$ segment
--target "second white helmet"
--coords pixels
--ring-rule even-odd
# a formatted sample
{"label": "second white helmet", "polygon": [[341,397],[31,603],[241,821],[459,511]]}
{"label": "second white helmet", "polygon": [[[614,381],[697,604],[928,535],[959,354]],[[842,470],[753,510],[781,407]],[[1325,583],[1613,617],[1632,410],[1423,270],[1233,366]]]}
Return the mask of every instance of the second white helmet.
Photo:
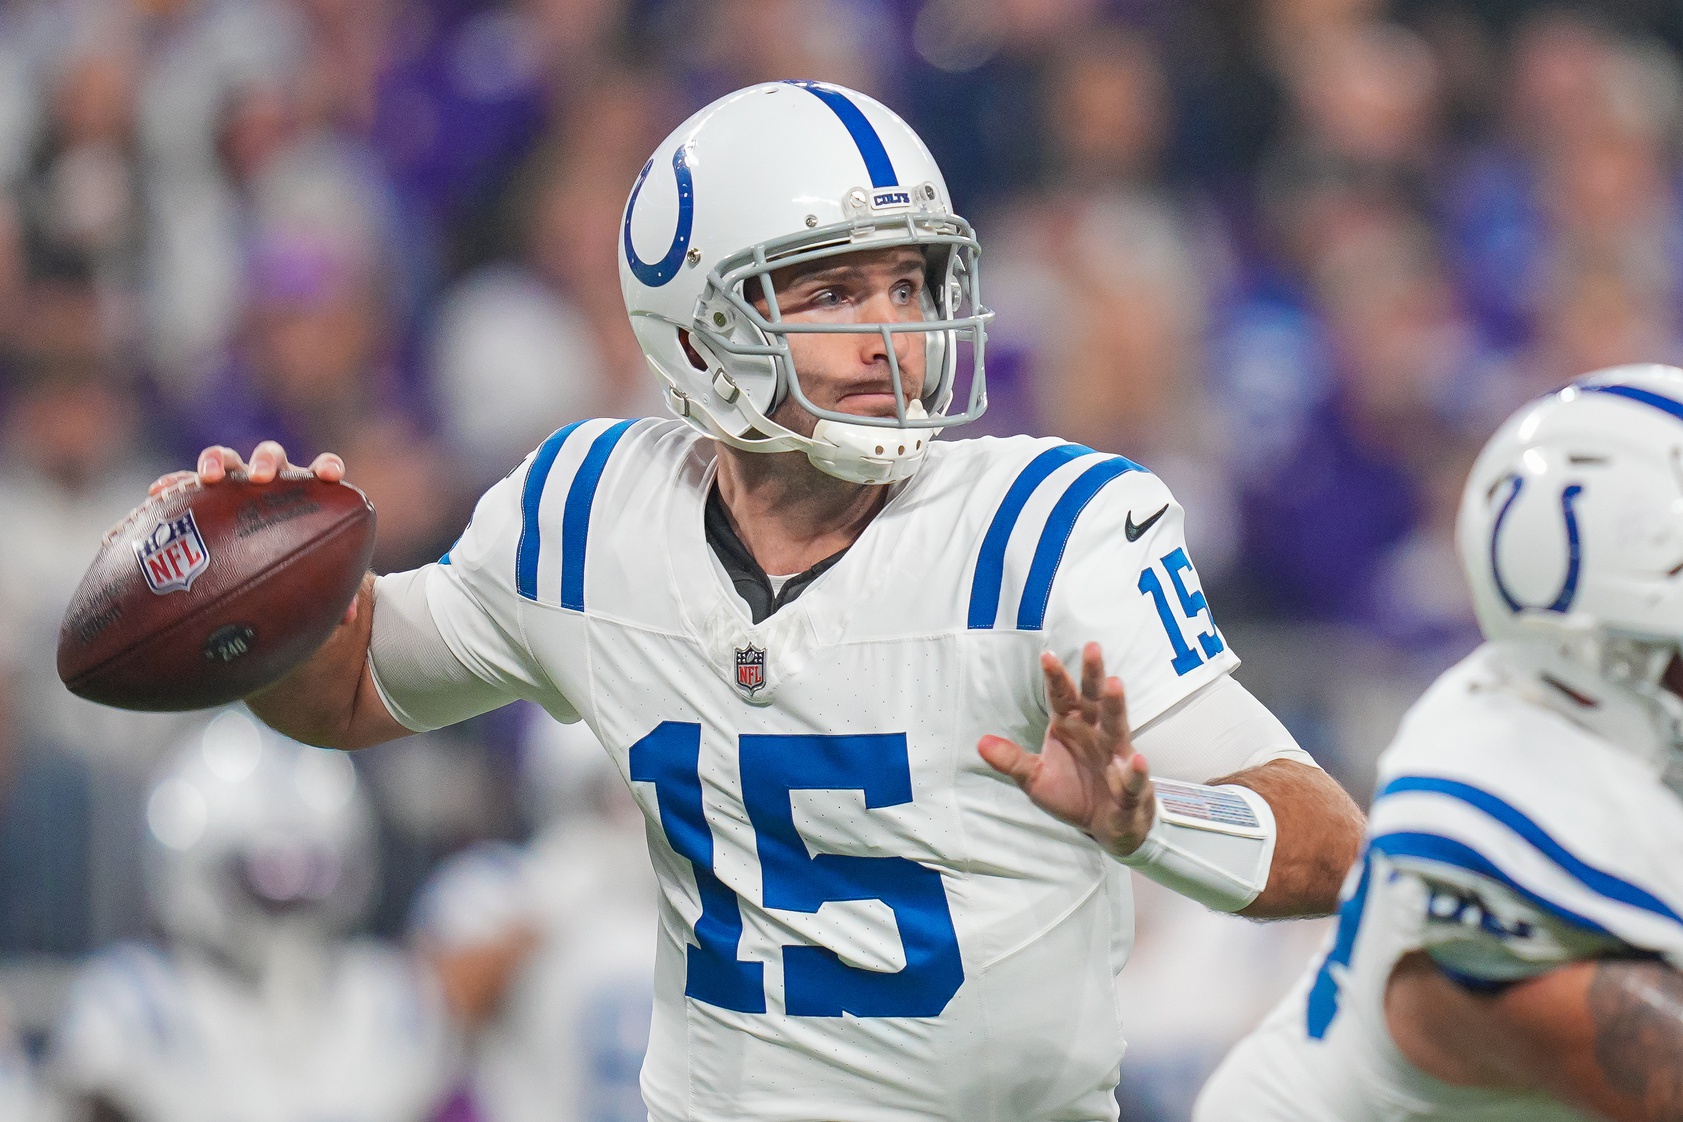
{"label": "second white helmet", "polygon": [[1549,660],[1559,677],[1586,683],[1598,695],[1610,687],[1639,702],[1651,717],[1660,741],[1675,751],[1683,750],[1683,701],[1661,685],[1661,678],[1683,645],[1683,369],[1642,363],[1599,371],[1521,409],[1490,439],[1474,465],[1463,495],[1456,531],[1480,626],[1488,638]]}
{"label": "second white helmet", "polygon": [[242,710],[227,710],[214,717],[200,733],[188,738],[149,795],[144,867],[150,901],[160,923],[173,938],[208,947],[232,960],[257,965],[277,941],[301,939],[318,942],[337,936],[361,919],[372,899],[377,873],[374,818],[349,757],[345,753],[302,745],[268,729]]}
{"label": "second white helmet", "polygon": [[[675,412],[694,427],[739,449],[767,452],[802,450],[822,471],[854,482],[885,483],[908,477],[919,466],[939,429],[976,420],[987,406],[983,356],[988,311],[980,301],[977,239],[969,223],[954,213],[940,170],[915,132],[891,110],[865,95],[821,82],[774,82],[737,91],[700,110],[663,141],[632,188],[623,218],[620,261],[622,290],[635,333]],[[920,247],[929,265],[922,320],[908,323],[791,324],[782,321],[770,280],[772,270],[850,252],[902,245]],[[803,389],[788,343],[791,333],[820,331],[883,333],[898,401],[895,417],[859,417],[815,406]],[[927,373],[920,397],[906,403],[891,336],[908,331],[924,336]],[[769,415],[790,395],[819,420],[810,438],[772,421]],[[966,383],[960,409],[949,414],[962,373]],[[698,367],[684,347],[684,334],[704,366]]]}

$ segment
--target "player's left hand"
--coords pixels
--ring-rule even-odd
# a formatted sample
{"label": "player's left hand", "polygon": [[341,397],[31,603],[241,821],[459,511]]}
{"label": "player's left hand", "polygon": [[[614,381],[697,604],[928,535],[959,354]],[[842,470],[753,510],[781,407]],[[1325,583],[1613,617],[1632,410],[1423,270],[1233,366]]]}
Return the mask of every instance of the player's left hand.
{"label": "player's left hand", "polygon": [[1038,756],[1003,738],[988,735],[979,741],[978,751],[991,766],[1013,779],[1036,805],[1061,820],[1083,830],[1111,854],[1125,857],[1139,847],[1154,823],[1155,795],[1146,760],[1132,748],[1122,684],[1117,677],[1105,677],[1102,651],[1096,642],[1084,647],[1079,690],[1060,659],[1049,651],[1040,656],[1053,715]]}

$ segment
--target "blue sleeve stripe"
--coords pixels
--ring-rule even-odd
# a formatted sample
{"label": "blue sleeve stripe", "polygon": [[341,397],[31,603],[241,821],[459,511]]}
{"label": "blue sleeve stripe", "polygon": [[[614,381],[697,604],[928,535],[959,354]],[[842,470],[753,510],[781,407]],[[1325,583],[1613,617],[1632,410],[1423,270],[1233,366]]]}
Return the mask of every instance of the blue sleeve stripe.
{"label": "blue sleeve stripe", "polygon": [[1443,864],[1473,872],[1504,885],[1537,907],[1573,925],[1599,934],[1612,935],[1603,925],[1541,896],[1519,884],[1475,849],[1459,841],[1429,833],[1397,832],[1379,835],[1371,840],[1371,848],[1392,857],[1410,857]]}
{"label": "blue sleeve stripe", "polygon": [[575,476],[565,502],[562,529],[562,565],[560,602],[562,607],[578,611],[584,609],[586,546],[593,501],[608,460],[615,447],[636,420],[624,420],[610,427],[595,439]]}
{"label": "blue sleeve stripe", "polygon": [[1307,1032],[1311,1039],[1322,1039],[1338,1011],[1340,979],[1334,970],[1335,966],[1347,969],[1353,957],[1355,943],[1364,914],[1372,876],[1371,847],[1365,847],[1360,858],[1362,872],[1355,888],[1349,897],[1341,902],[1335,941],[1318,971],[1307,998]]}
{"label": "blue sleeve stripe", "polygon": [[1110,481],[1128,472],[1143,470],[1139,465],[1121,457],[1111,457],[1089,468],[1072,483],[1055,505],[1043,529],[1033,557],[1020,601],[1016,625],[1019,630],[1038,630],[1043,627],[1054,579],[1080,514],[1096,494]]}
{"label": "blue sleeve stripe", "polygon": [[522,495],[522,527],[516,553],[516,587],[520,596],[535,601],[537,597],[537,574],[541,545],[539,519],[539,508],[547,479],[562,445],[584,421],[576,421],[558,430],[543,442],[527,472]]}
{"label": "blue sleeve stripe", "polygon": [[973,577],[968,619],[969,629],[993,629],[997,620],[1003,578],[1006,549],[1015,526],[1031,496],[1044,480],[1065,463],[1092,450],[1081,445],[1067,444],[1042,452],[1021,471],[1005,495],[984,536]]}
{"label": "blue sleeve stripe", "polygon": [[821,100],[833,111],[850,133],[864,160],[873,188],[898,186],[897,174],[879,135],[861,109],[843,93],[811,81],[791,80],[790,84],[803,88]]}
{"label": "blue sleeve stripe", "polygon": [[1619,903],[1649,912],[1683,925],[1683,918],[1664,902],[1638,886],[1587,864],[1565,849],[1534,821],[1519,810],[1491,793],[1462,782],[1427,776],[1404,776],[1391,781],[1380,791],[1375,800],[1402,793],[1432,793],[1455,799],[1474,807],[1507,827],[1593,892]]}
{"label": "blue sleeve stripe", "polygon": [[1520,979],[1487,979],[1447,967],[1443,963],[1434,961],[1436,970],[1456,985],[1471,992],[1487,996],[1501,993],[1517,984]]}
{"label": "blue sleeve stripe", "polygon": [[1585,392],[1596,392],[1618,396],[1657,408],[1679,419],[1683,419],[1683,403],[1657,393],[1637,387],[1625,385],[1583,385],[1576,388]]}

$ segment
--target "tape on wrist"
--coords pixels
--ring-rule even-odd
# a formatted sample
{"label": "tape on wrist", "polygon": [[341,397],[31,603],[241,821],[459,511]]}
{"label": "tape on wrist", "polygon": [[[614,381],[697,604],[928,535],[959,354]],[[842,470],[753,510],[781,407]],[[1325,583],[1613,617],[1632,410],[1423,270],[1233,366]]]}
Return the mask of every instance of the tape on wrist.
{"label": "tape on wrist", "polygon": [[1156,813],[1152,828],[1135,852],[1116,859],[1162,885],[1218,911],[1237,912],[1256,898],[1266,885],[1277,834],[1276,820],[1267,801],[1254,791],[1239,785],[1208,786],[1155,779]]}

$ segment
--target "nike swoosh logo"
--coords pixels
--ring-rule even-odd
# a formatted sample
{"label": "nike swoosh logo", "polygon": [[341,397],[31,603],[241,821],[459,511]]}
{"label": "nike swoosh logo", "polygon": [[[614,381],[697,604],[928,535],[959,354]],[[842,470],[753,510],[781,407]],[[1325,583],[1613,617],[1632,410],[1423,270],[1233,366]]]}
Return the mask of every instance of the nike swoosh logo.
{"label": "nike swoosh logo", "polygon": [[1166,503],[1137,526],[1132,519],[1132,511],[1129,512],[1125,521],[1125,534],[1128,541],[1135,542],[1160,519],[1167,512],[1168,504]]}

